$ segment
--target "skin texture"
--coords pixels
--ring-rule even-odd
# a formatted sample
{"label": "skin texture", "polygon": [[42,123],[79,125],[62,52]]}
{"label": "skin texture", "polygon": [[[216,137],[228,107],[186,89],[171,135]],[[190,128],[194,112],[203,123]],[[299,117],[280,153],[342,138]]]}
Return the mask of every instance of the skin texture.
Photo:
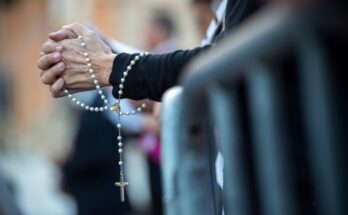
{"label": "skin texture", "polygon": [[[38,63],[38,67],[41,71],[40,76],[43,83],[49,86],[51,93],[54,98],[64,96],[63,90],[64,88],[73,93],[95,89],[95,85],[92,80],[91,74],[87,72],[88,70],[86,59],[83,53],[87,52],[93,66],[93,69],[100,86],[110,86],[109,77],[111,72],[114,59],[116,55],[112,53],[110,48],[93,32],[78,24],[70,24],[72,25],[63,26],[63,28],[56,32],[49,34],[49,40],[43,44],[41,54]],[[81,40],[77,38],[79,35],[83,36],[83,39],[86,44],[87,48],[81,47]]]}

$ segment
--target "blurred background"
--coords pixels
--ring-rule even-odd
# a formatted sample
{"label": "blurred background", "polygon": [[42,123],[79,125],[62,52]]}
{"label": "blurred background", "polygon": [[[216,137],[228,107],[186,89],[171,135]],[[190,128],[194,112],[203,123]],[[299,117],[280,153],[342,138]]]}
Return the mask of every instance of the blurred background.
{"label": "blurred background", "polygon": [[[112,141],[113,136],[103,139],[107,132],[96,133],[95,144],[106,144],[111,154],[106,155],[101,153],[102,158],[80,159],[81,156],[90,158],[94,150],[81,155],[76,152],[83,147],[78,147],[79,142],[84,143],[87,137],[83,136],[83,131],[94,128],[89,122],[90,117],[74,109],[66,99],[52,99],[46,86],[41,84],[37,67],[37,62],[41,47],[46,40],[49,33],[58,30],[62,25],[78,22],[93,25],[106,37],[116,39],[141,49],[158,52],[163,52],[179,48],[190,48],[198,45],[206,26],[209,22],[211,14],[207,11],[208,18],[196,16],[200,11],[209,10],[209,6],[195,5],[192,0],[178,0],[174,1],[158,0],[0,0],[0,7],[0,197],[12,196],[21,214],[36,215],[62,215],[85,214],[94,214],[93,210],[107,209],[104,214],[130,213],[139,214],[161,214],[153,211],[153,201],[161,202],[161,196],[154,197],[153,191],[142,189],[152,183],[148,179],[140,180],[139,185],[133,196],[144,196],[130,200],[130,205],[113,204],[115,208],[108,208],[115,200],[114,195],[119,195],[118,189],[112,185],[116,180],[117,165],[116,148]],[[94,186],[97,182],[87,178],[98,178],[96,174],[109,179],[107,187],[101,189]],[[139,176],[150,175],[159,178],[158,167],[154,164],[155,174],[152,170],[151,164],[149,160],[148,171]],[[99,204],[97,209],[88,207],[88,204],[93,205],[93,199],[104,197],[105,204]],[[134,154],[133,162],[148,158],[142,152]],[[84,166],[87,171],[76,173],[74,168]],[[129,136],[138,138],[140,131],[131,131]],[[162,30],[167,31],[168,35],[164,34],[165,39],[160,37]],[[113,191],[103,195],[102,189]],[[155,186],[160,187],[160,182],[154,180]],[[93,94],[83,96],[92,100]],[[100,170],[100,166],[108,166],[108,169]],[[137,151],[137,145],[129,150]],[[11,203],[6,204],[2,207],[10,207]],[[170,45],[161,40],[171,41]],[[105,172],[113,172],[107,176]],[[81,213],[82,208],[87,211]],[[102,138],[98,141],[98,135]]]}

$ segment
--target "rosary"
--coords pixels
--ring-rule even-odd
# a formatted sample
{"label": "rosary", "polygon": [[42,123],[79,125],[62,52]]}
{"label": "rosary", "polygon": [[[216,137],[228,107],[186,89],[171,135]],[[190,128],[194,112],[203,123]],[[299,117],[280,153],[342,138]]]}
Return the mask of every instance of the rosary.
{"label": "rosary", "polygon": [[89,106],[82,102],[78,100],[66,89],[64,89],[64,93],[77,105],[83,109],[88,111],[95,112],[112,111],[116,113],[117,117],[117,123],[116,125],[118,134],[117,138],[118,146],[119,159],[118,163],[120,170],[119,177],[120,177],[119,181],[114,184],[120,188],[120,194],[121,202],[125,202],[125,187],[128,186],[128,182],[125,180],[123,168],[124,163],[123,160],[123,151],[122,146],[123,148],[121,129],[122,128],[121,121],[121,116],[127,116],[136,114],[137,112],[141,112],[147,105],[147,101],[143,102],[140,106],[130,112],[123,113],[121,110],[120,102],[123,91],[124,85],[127,77],[132,68],[141,57],[148,55],[147,51],[146,53],[141,53],[134,58],[127,67],[123,74],[122,79],[121,77],[118,93],[118,98],[115,104],[110,105],[103,92],[98,82],[94,73],[93,66],[89,57],[86,44],[84,41],[82,36],[77,36],[81,43],[80,42],[81,47],[85,48],[87,50],[82,54],[85,58],[88,70],[94,83],[100,97],[103,101],[105,105],[101,107],[93,107]]}

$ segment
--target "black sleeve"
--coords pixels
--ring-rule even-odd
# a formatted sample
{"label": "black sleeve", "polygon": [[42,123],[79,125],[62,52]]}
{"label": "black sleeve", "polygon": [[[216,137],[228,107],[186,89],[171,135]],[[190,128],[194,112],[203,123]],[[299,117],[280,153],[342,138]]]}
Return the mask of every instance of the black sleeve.
{"label": "black sleeve", "polygon": [[[176,84],[181,72],[187,63],[193,58],[203,51],[209,48],[209,45],[202,48],[196,48],[192,50],[182,51],[177,51],[166,54],[151,54],[141,58],[132,68],[125,80],[122,98],[128,98],[138,100],[148,98],[152,100],[159,101],[166,90]],[[130,54],[122,53],[117,55],[113,63],[112,71],[109,80],[113,87],[113,94],[115,98],[118,98],[118,93],[120,81],[124,72],[129,64],[131,60],[133,60],[137,54]]]}

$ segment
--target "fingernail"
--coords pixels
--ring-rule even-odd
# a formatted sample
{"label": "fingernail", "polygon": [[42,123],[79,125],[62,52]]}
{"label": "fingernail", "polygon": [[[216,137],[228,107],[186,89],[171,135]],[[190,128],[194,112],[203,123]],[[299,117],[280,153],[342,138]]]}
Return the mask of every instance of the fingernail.
{"label": "fingernail", "polygon": [[58,84],[59,86],[63,85],[64,82],[62,78],[59,78],[58,80]]}
{"label": "fingernail", "polygon": [[57,65],[57,67],[61,72],[63,70],[65,65],[64,64],[63,62],[59,62]]}
{"label": "fingernail", "polygon": [[59,60],[61,55],[59,54],[61,53],[54,53],[53,57],[57,60]]}
{"label": "fingernail", "polygon": [[63,46],[60,45],[56,47],[56,51],[60,51],[58,52],[62,51],[63,47]]}

